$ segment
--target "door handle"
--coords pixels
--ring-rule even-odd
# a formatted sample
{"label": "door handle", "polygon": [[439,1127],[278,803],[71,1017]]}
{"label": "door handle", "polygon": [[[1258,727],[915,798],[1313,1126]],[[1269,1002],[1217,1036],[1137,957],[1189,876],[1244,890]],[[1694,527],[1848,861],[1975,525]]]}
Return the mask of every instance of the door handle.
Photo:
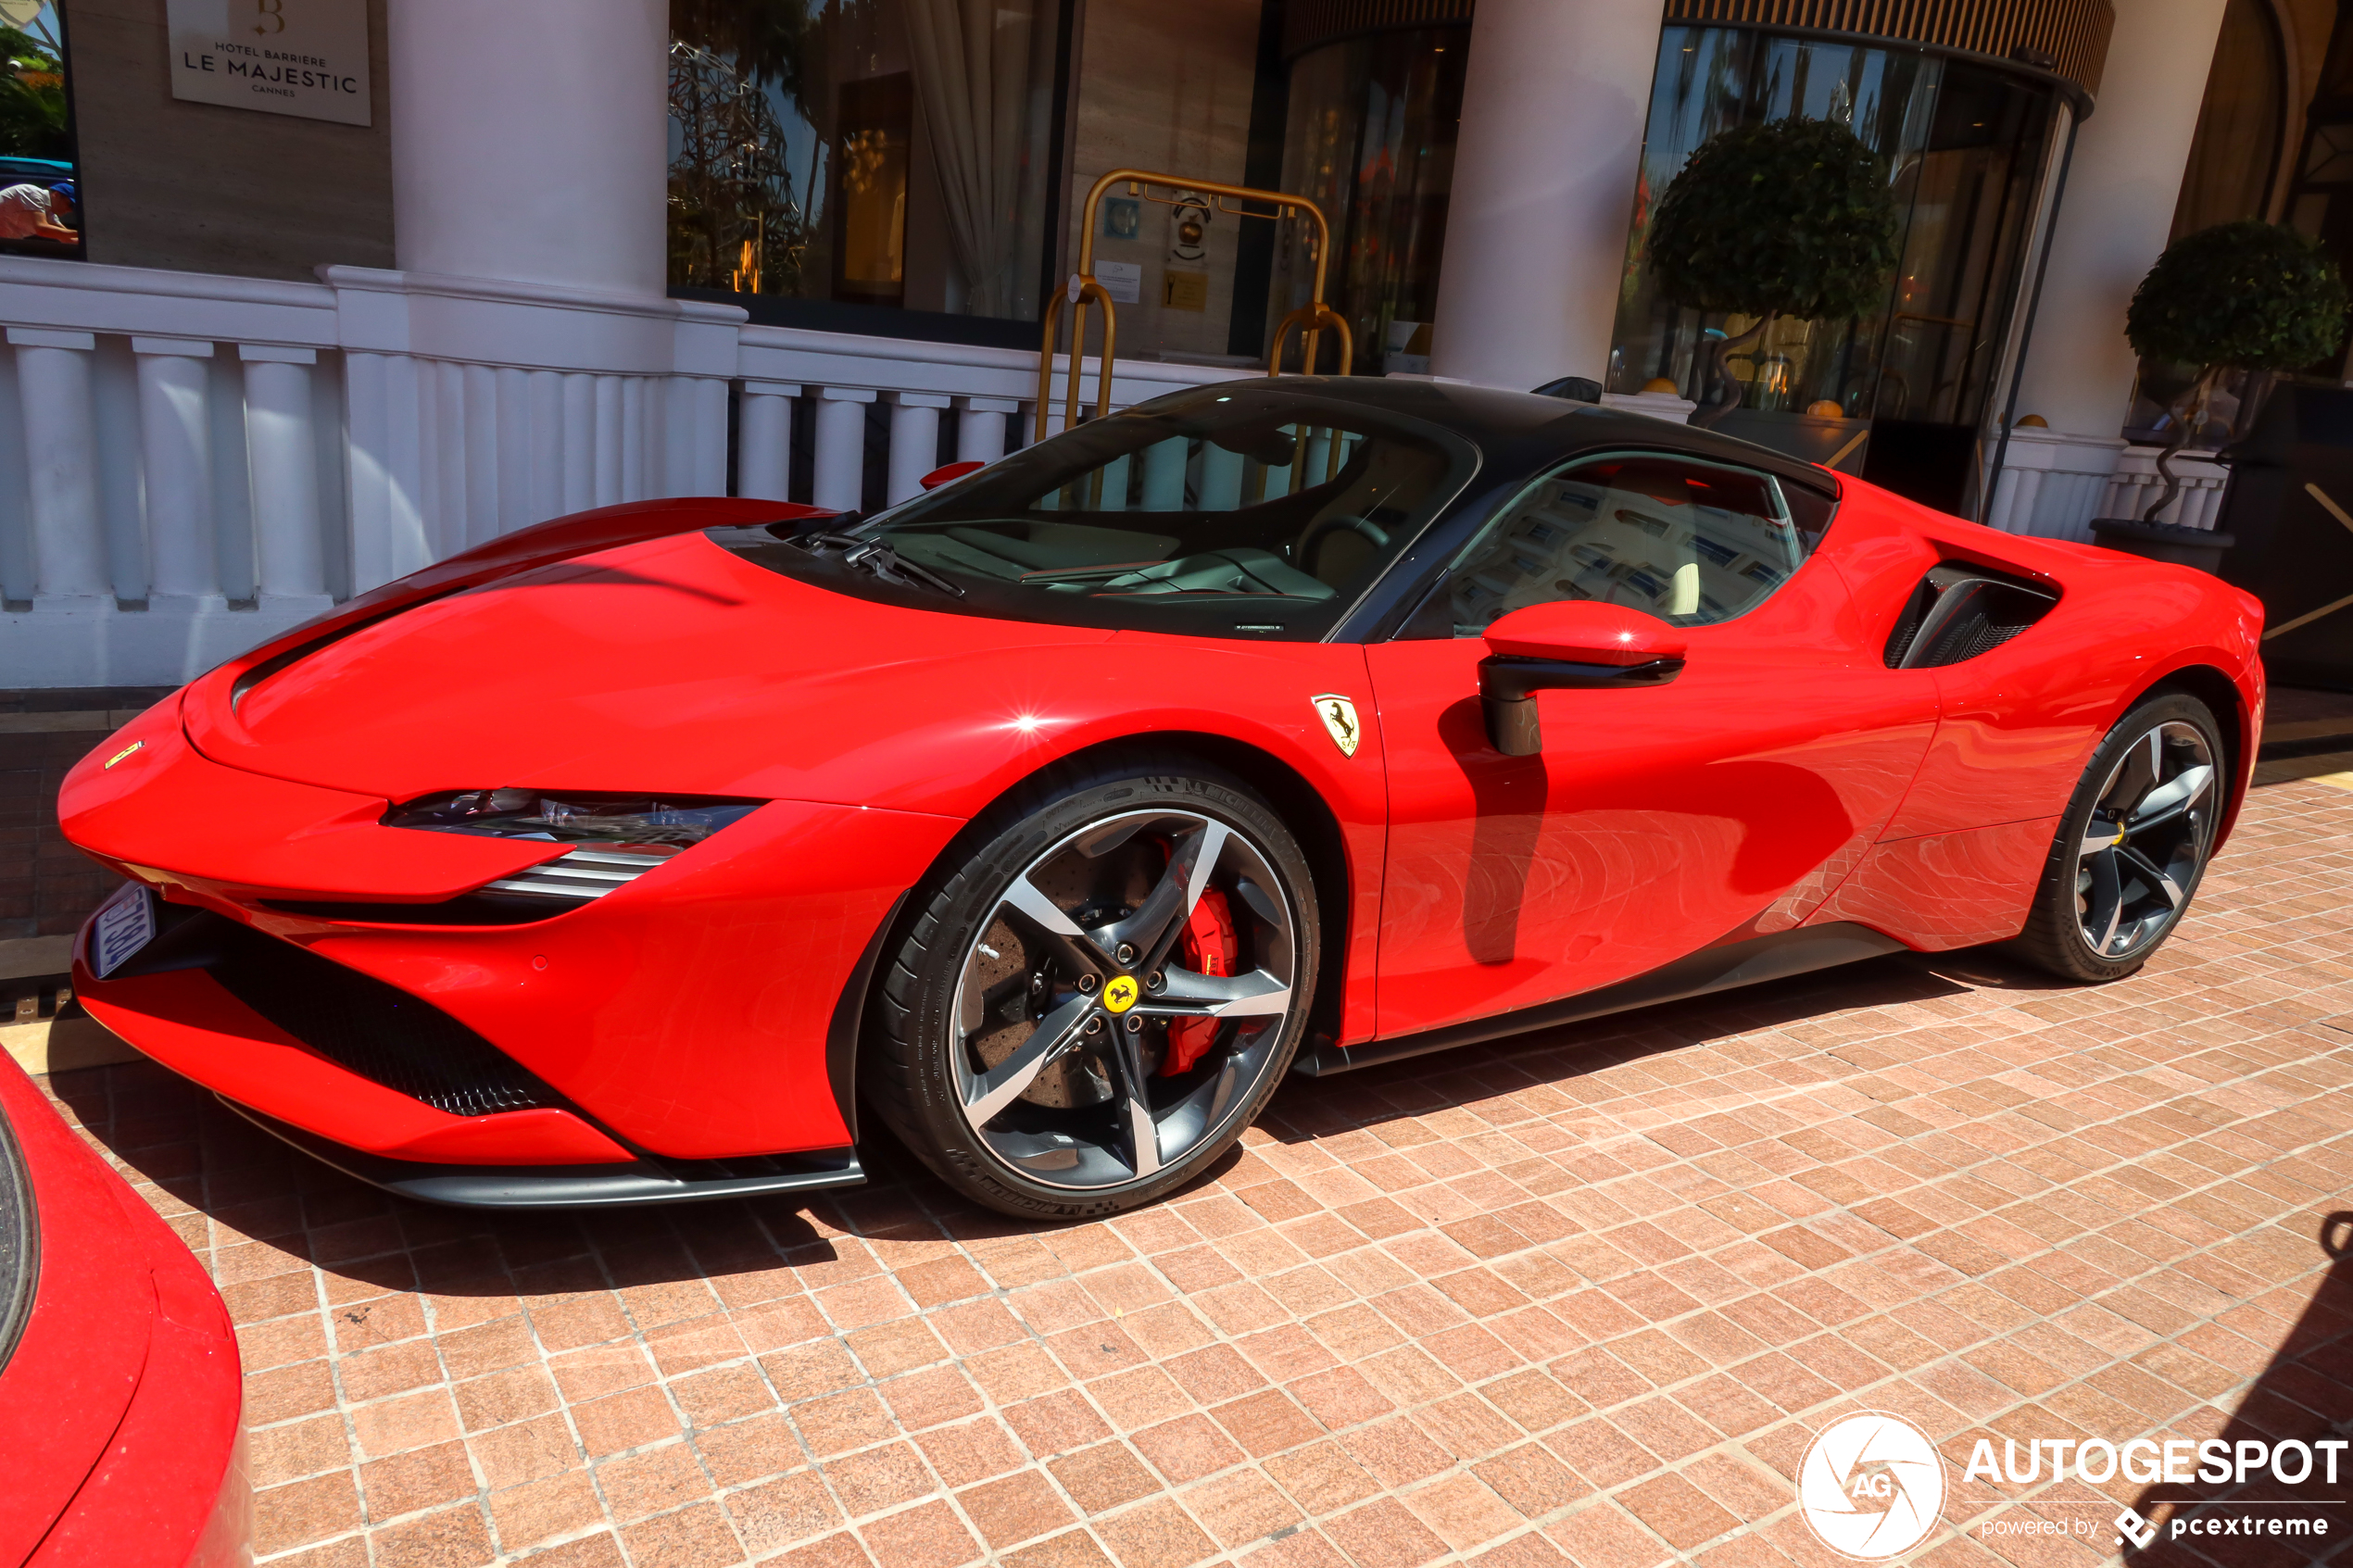
{"label": "door handle", "polygon": [[1660,685],[1676,680],[1686,664],[1682,658],[1661,658],[1632,665],[1591,663],[1493,654],[1478,662],[1481,702],[1488,738],[1495,750],[1509,757],[1537,756],[1543,747],[1534,692],[1548,689],[1611,689]]}

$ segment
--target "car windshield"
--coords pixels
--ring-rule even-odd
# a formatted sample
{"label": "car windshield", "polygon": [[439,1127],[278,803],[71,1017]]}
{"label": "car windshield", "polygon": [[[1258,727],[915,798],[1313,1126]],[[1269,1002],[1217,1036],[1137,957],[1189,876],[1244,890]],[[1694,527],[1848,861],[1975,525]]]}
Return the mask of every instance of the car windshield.
{"label": "car windshield", "polygon": [[[879,570],[871,553],[864,583],[891,582],[891,597],[1009,618],[1248,638],[1310,639],[1323,636],[1472,475],[1478,454],[1466,441],[1436,427],[1263,383],[1200,389],[1083,424],[869,521],[854,536],[888,546]],[[858,561],[862,555],[848,537],[812,540],[811,558]],[[826,585],[860,592],[854,583],[827,574]]]}

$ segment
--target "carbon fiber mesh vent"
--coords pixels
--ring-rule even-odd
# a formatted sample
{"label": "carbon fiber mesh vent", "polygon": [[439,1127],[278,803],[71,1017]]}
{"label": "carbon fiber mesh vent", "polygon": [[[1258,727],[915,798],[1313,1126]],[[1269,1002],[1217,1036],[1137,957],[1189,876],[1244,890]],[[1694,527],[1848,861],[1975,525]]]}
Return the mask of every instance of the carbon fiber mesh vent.
{"label": "carbon fiber mesh vent", "polygon": [[1888,668],[1917,669],[1950,666],[1974,659],[2009,641],[2039,621],[2057,601],[2050,590],[1977,568],[1948,562],[1932,569],[1915,588],[1894,626],[1883,656]]}
{"label": "carbon fiber mesh vent", "polygon": [[1931,656],[1922,662],[1931,666],[1944,666],[1964,662],[1997,646],[2022,633],[2030,622],[2003,623],[1982,612],[1956,621],[1944,636],[1940,637]]}
{"label": "carbon fiber mesh vent", "polygon": [[453,1115],[472,1115],[564,1104],[560,1095],[477,1034],[419,997],[275,938],[240,927],[225,943],[223,955],[209,970],[216,980],[246,1006],[299,1041],[348,1071]]}

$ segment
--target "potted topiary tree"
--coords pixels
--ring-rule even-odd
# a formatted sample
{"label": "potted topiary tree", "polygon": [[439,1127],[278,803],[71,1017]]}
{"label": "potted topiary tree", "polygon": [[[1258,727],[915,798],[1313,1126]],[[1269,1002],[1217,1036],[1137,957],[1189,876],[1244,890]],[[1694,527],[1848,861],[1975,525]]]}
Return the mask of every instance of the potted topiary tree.
{"label": "potted topiary tree", "polygon": [[1736,338],[1713,338],[1707,379],[1724,388],[1723,401],[1695,415],[1692,422],[1712,425],[1740,407],[1741,389],[1723,366],[1728,355],[1764,337],[1777,316],[1838,320],[1881,308],[1900,254],[1899,221],[1884,160],[1843,125],[1793,118],[1724,131],[1696,149],[1669,186],[1652,220],[1646,244],[1650,264],[1667,300],[1702,310],[1748,315],[1755,323]]}
{"label": "potted topiary tree", "polygon": [[2171,460],[2201,424],[2219,377],[2232,369],[2249,372],[2233,433],[2243,436],[2251,429],[2276,375],[2334,354],[2344,336],[2348,295],[2336,263],[2321,243],[2286,227],[2245,219],[2203,229],[2170,245],[2138,287],[2128,309],[2125,334],[2142,358],[2197,366],[2196,377],[2171,406],[2171,433],[2157,461],[2166,487],[2139,519],[2095,519],[2091,525],[2100,544],[2214,571],[2233,541],[2227,534],[2157,521],[2182,489]]}

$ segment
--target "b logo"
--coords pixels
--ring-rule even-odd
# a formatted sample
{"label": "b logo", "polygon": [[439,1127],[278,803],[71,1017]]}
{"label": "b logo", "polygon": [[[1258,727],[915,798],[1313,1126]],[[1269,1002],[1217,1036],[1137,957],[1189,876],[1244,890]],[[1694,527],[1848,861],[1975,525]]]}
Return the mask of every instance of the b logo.
{"label": "b logo", "polygon": [[1894,1557],[1918,1545],[1935,1527],[1940,1516],[1946,1486],[1943,1462],[1933,1445],[1919,1429],[1899,1416],[1874,1412],[1845,1417],[1823,1431],[1806,1453],[1796,1481],[1802,1513],[1819,1539],[1835,1551],[1851,1558],[1874,1562]]}
{"label": "b logo", "polygon": [[1132,976],[1121,975],[1111,980],[1103,989],[1103,1002],[1107,1010],[1114,1013],[1126,1012],[1137,1001],[1139,994],[1138,984]]}

